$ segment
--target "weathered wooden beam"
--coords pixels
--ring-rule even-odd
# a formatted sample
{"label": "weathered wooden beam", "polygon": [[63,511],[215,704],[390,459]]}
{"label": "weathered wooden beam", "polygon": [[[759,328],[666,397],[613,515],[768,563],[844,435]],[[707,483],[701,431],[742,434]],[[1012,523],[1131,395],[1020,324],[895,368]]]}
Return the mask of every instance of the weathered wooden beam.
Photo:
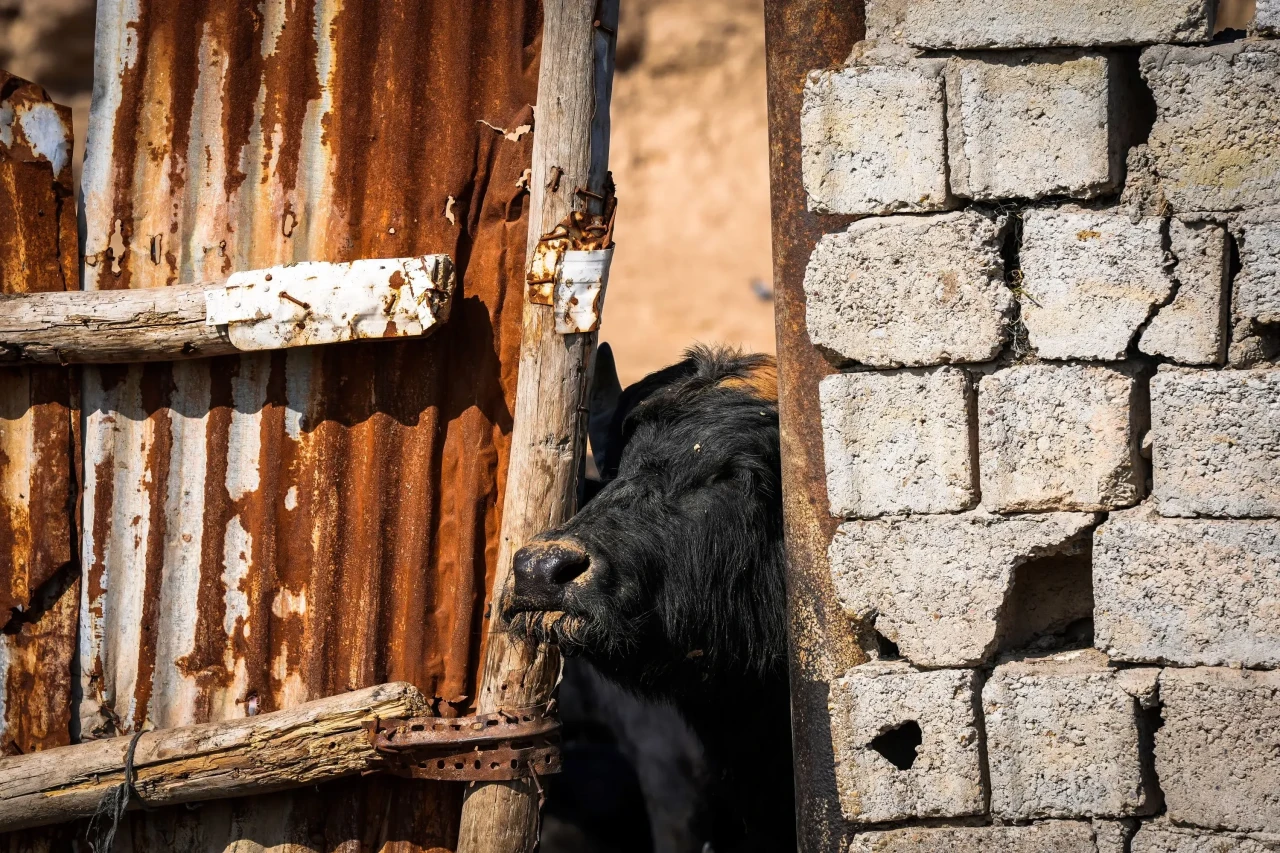
{"label": "weathered wooden beam", "polygon": [[0,295],[0,363],[110,363],[170,360],[366,339],[425,335],[447,319],[454,283],[453,265],[447,256],[354,261],[347,263],[301,263],[233,274],[225,281],[157,288]]}
{"label": "weathered wooden beam", "polygon": [[[147,732],[139,737],[134,756],[136,806],[158,806],[263,793],[318,783],[386,766],[363,725],[371,720],[414,717],[428,712],[428,704],[420,692],[410,684],[397,681],[307,703],[294,708],[248,718]],[[92,816],[104,794],[124,780],[126,754],[132,738],[123,736],[0,759],[0,833]]]}
{"label": "weathered wooden beam", "polygon": [[[559,334],[555,306],[525,301],[511,449],[485,661],[477,704],[479,712],[542,704],[555,688],[560,662],[555,649],[511,640],[496,603],[510,580],[512,555],[536,534],[567,519],[574,510],[577,471],[582,452],[589,372],[597,332]],[[606,194],[610,105],[618,0],[546,0],[543,7],[543,30],[530,187],[529,260],[541,238],[576,211],[601,215]],[[537,843],[540,788],[537,778],[477,784],[466,791],[459,834],[457,853],[529,853]]]}

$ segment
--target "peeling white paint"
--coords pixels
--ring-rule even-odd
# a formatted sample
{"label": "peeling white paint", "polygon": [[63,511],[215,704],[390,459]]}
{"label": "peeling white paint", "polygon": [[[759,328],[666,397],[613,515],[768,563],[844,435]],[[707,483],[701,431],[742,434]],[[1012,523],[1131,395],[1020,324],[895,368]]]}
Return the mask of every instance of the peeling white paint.
{"label": "peeling white paint", "polygon": [[272,0],[264,0],[258,7],[261,15],[263,32],[260,50],[260,54],[264,59],[270,56],[275,52],[278,40],[285,28],[285,4],[280,2],[272,2]]}
{"label": "peeling white paint", "polygon": [[305,588],[295,591],[282,587],[277,592],[272,603],[272,614],[281,619],[294,615],[304,616],[307,611],[307,594]]}
{"label": "peeling white paint", "polygon": [[312,697],[300,673],[289,669],[288,662],[290,653],[288,643],[282,642],[271,664],[271,673],[276,685],[276,700],[279,707],[291,707],[309,701]]}
{"label": "peeling white paint", "polygon": [[165,568],[159,589],[158,623],[152,627],[156,646],[148,718],[155,726],[174,726],[195,723],[201,685],[177,662],[196,652],[196,644],[207,465],[205,450],[208,431],[207,413],[211,398],[209,372],[193,361],[173,364],[174,406],[169,410],[170,466],[181,465],[181,476],[169,478],[164,502],[165,536],[163,561]]}
{"label": "peeling white paint", "polygon": [[228,434],[228,455],[226,475],[226,488],[232,501],[238,501],[259,489],[261,480],[260,464],[262,424],[260,414],[266,402],[270,365],[269,356],[256,355],[240,359],[238,372],[231,378],[232,394],[231,422]]}
{"label": "peeling white paint", "polygon": [[242,351],[262,350],[364,339],[421,335],[446,318],[453,287],[453,267],[447,256],[437,255],[412,258],[359,260],[343,264],[307,262],[233,274],[225,286],[206,289],[207,325],[225,325],[232,343]]}
{"label": "peeling white paint", "polygon": [[56,176],[70,163],[71,151],[70,127],[63,123],[54,104],[42,102],[33,102],[17,113],[17,121],[34,155],[49,161]]}
{"label": "peeling white paint", "polygon": [[[96,255],[107,247],[110,236],[101,226],[103,215],[110,216],[114,152],[114,121],[119,111],[123,89],[121,83],[126,73],[137,65],[139,52],[137,25],[141,16],[141,0],[100,0],[97,4],[94,56],[94,81],[86,150],[82,179],[83,208],[87,219],[100,227],[89,227],[82,236],[85,256]],[[89,280],[96,267],[86,267],[86,289],[97,289]]]}
{"label": "peeling white paint", "polygon": [[235,636],[237,628],[242,626],[244,637],[250,636],[248,622],[250,614],[248,597],[242,586],[249,573],[251,565],[252,538],[237,514],[228,523],[224,539],[223,566],[224,570],[221,578],[225,588],[223,628],[227,638]]}
{"label": "peeling white paint", "polygon": [[[132,367],[109,394],[102,391],[103,379],[96,368],[84,369],[85,451],[84,532],[82,552],[83,571],[80,650],[84,700],[80,710],[83,734],[93,734],[103,723],[98,706],[105,705],[122,719],[126,732],[135,714],[139,650],[142,646],[146,545],[150,533],[151,505],[147,483],[152,471],[142,463],[105,465],[109,458],[148,460],[155,441],[155,419],[146,417],[141,398],[141,367]],[[111,506],[102,508],[96,506],[99,473],[103,471],[111,480]],[[100,513],[107,513],[108,541],[96,542],[91,521]],[[90,600],[89,576],[100,569],[101,598]],[[100,681],[90,680],[98,664],[109,676]],[[95,551],[103,553],[100,565],[96,560]]]}
{"label": "peeling white paint", "polygon": [[291,511],[297,508],[298,502],[298,491],[296,485],[291,485],[287,491],[285,496],[284,503],[285,509]]}
{"label": "peeling white paint", "polygon": [[223,130],[224,94],[230,62],[226,52],[211,24],[205,22],[198,49],[199,80],[191,101],[187,146],[178,159],[184,164],[198,164],[196,168],[186,170],[186,179],[176,197],[181,203],[179,237],[167,235],[169,212],[158,205],[146,213],[140,233],[145,241],[156,235],[185,241],[185,251],[176,251],[177,269],[171,269],[167,256],[158,265],[145,264],[149,272],[161,279],[148,282],[149,286],[156,286],[172,276],[181,281],[197,281],[210,274],[221,276],[223,259],[220,252],[204,248],[219,246],[226,232],[222,215],[207,215],[224,209],[213,200],[221,200],[226,179],[226,145]]}
{"label": "peeling white paint", "polygon": [[598,330],[601,320],[603,303],[613,249],[611,248],[584,251],[572,250],[564,252],[556,280],[554,308],[557,334],[583,333]]}

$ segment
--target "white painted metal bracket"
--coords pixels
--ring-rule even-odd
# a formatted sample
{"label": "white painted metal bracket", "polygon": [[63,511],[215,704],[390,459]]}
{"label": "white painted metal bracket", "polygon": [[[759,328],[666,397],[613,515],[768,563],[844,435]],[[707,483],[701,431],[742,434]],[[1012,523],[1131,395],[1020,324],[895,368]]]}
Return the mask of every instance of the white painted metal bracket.
{"label": "white painted metal bracket", "polygon": [[229,340],[239,351],[268,350],[373,338],[387,338],[420,335],[447,319],[454,283],[453,263],[446,254],[406,258],[358,260],[346,263],[306,262],[232,274],[224,285],[205,290],[206,325],[226,327]]}
{"label": "white painted metal bracket", "polygon": [[609,270],[614,249],[610,248],[587,250],[569,250],[563,252],[555,281],[554,304],[556,333],[569,334],[597,331],[600,325]]}

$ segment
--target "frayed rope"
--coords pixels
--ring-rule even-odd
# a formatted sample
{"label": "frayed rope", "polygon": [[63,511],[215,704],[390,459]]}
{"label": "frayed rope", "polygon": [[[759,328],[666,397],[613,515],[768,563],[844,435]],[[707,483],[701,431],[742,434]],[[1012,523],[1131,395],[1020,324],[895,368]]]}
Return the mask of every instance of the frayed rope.
{"label": "frayed rope", "polygon": [[140,729],[133,734],[126,752],[124,768],[124,781],[110,789],[103,795],[94,813],[90,818],[86,830],[86,837],[93,853],[110,853],[113,847],[117,829],[127,810],[132,797],[137,796],[141,799],[134,787],[136,776],[134,761],[137,744],[144,731]]}

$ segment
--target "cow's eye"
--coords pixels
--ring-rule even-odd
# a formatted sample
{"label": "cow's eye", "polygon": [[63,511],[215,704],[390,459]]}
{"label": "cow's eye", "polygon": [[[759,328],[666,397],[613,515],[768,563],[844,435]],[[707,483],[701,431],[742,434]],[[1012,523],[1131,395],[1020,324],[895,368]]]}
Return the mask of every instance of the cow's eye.
{"label": "cow's eye", "polygon": [[724,467],[716,470],[708,474],[704,479],[704,483],[709,486],[718,485],[724,483],[736,481],[738,478],[738,473],[734,467]]}

